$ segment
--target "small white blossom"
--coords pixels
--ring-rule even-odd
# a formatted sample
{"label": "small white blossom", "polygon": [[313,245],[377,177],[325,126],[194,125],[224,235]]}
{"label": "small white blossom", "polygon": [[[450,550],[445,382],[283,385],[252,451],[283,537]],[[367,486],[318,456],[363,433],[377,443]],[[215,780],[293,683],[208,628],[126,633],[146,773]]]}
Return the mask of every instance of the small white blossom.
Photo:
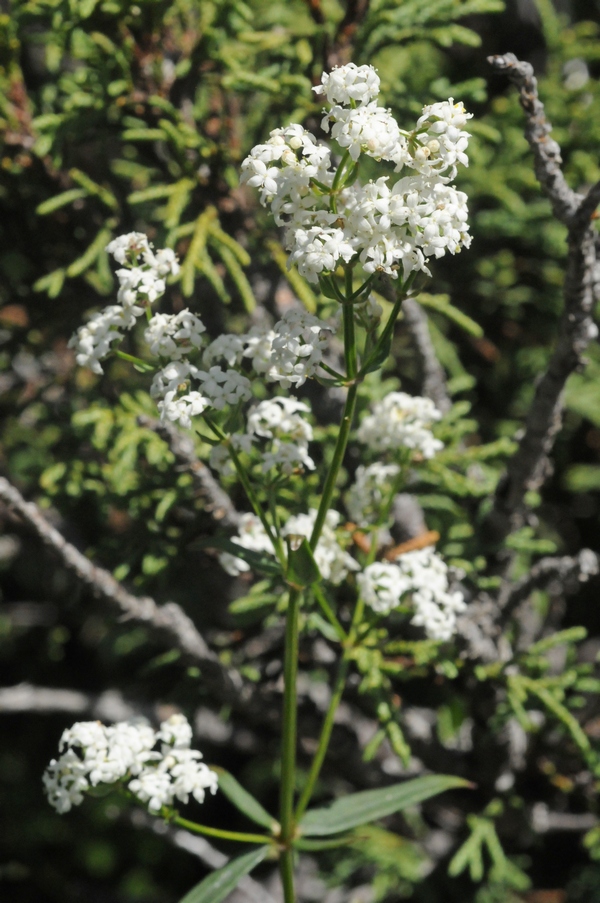
{"label": "small white blossom", "polygon": [[251,359],[252,367],[256,373],[263,374],[267,372],[271,365],[272,343],[276,333],[268,327],[258,326],[254,326],[247,334],[243,336],[245,346],[244,357]]}
{"label": "small white blossom", "polygon": [[323,334],[333,330],[323,321],[305,311],[292,309],[286,312],[280,321],[275,325],[269,369],[266,374],[267,379],[279,382],[285,389],[292,385],[300,386],[310,377],[314,375],[321,361],[327,341]]}
{"label": "small white blossom", "polygon": [[134,232],[119,236],[114,239],[106,246],[105,250],[114,257],[117,262],[122,265],[135,261],[137,262],[137,258],[151,252],[147,236],[143,233]]}
{"label": "small white blossom", "polygon": [[154,269],[143,269],[139,266],[128,269],[120,269],[115,272],[120,285],[117,297],[118,302],[125,307],[155,302],[165,291],[167,285]]}
{"label": "small white blossom", "polygon": [[432,547],[402,554],[394,563],[376,562],[368,566],[357,578],[360,593],[366,604],[379,614],[388,614],[403,602],[408,595],[416,612],[410,622],[423,628],[430,639],[445,641],[451,638],[456,628],[456,615],[467,608],[463,595],[459,591],[449,592],[447,565]]}
{"label": "small white blossom", "polygon": [[309,406],[293,397],[277,397],[259,403],[251,408],[248,414],[247,421],[248,433],[267,438],[287,438],[307,444],[313,437],[312,426],[300,415],[311,412]]}
{"label": "small white blossom", "polygon": [[288,476],[292,474],[306,470],[314,470],[316,465],[308,453],[305,445],[275,440],[271,451],[263,453],[262,460],[262,469],[265,474],[274,469]]}
{"label": "small white blossom", "polygon": [[144,334],[144,339],[149,346],[152,354],[174,360],[178,360],[191,350],[200,348],[204,342],[203,334],[206,329],[202,321],[187,309],[175,315],[163,314],[158,313],[153,315]]}
{"label": "small white blossom", "polygon": [[109,726],[96,722],[78,722],[63,733],[59,747],[64,751],[58,760],[51,761],[43,777],[44,787],[50,804],[61,814],[82,803],[85,792],[94,786],[128,781],[128,789],[154,813],[159,813],[163,806],[171,806],[176,799],[187,804],[190,794],[199,802],[203,801],[207,790],[217,792],[218,775],[200,761],[202,757],[199,751],[190,749],[192,734],[191,727],[183,715],[174,715],[162,724],[156,733],[144,719],[134,719]]}
{"label": "small white blossom", "polygon": [[202,414],[211,404],[211,400],[200,392],[193,390],[179,397],[175,390],[166,392],[164,399],[156,403],[162,420],[167,420],[178,424],[185,429],[190,429],[192,425],[191,418]]}
{"label": "small white blossom", "polygon": [[342,148],[347,149],[352,160],[357,161],[362,153],[379,160],[393,161],[398,171],[408,161],[409,157],[407,140],[390,110],[378,106],[375,102],[354,109],[335,106],[324,116],[321,125]]}
{"label": "small white blossom", "polygon": [[234,367],[240,364],[245,352],[246,346],[245,337],[233,334],[222,334],[209,344],[204,353],[203,358],[203,366],[210,367],[217,361],[224,360],[229,367]]}
{"label": "small white blossom", "polygon": [[[257,552],[265,552],[274,556],[273,545],[266,532],[260,519],[252,513],[244,513],[240,520],[238,536],[232,537],[232,542],[246,549]],[[236,576],[251,569],[248,563],[232,554],[223,552],[219,556],[219,562],[226,572],[232,576]]]}
{"label": "small white blossom", "polygon": [[379,95],[380,81],[375,68],[369,65],[357,66],[353,62],[340,67],[336,67],[329,73],[323,73],[321,79],[321,85],[313,88],[314,92],[319,95],[324,95],[329,104],[338,104],[349,105],[353,101],[360,104],[367,104]]}
{"label": "small white blossom", "polygon": [[202,392],[209,400],[210,405],[217,410],[222,410],[226,404],[234,405],[249,400],[252,394],[250,380],[233,369],[224,370],[217,366],[213,366],[207,371],[199,371],[196,375],[202,384]]}
{"label": "small white blossom", "polygon": [[435,438],[429,428],[432,422],[440,419],[442,415],[430,399],[417,396],[411,396],[401,392],[391,392],[382,400],[374,405],[372,414],[365,416],[357,432],[357,439],[376,452],[398,449],[403,447],[417,451],[425,458],[430,458],[443,448],[443,443]]}
{"label": "small white blossom", "polygon": [[388,614],[400,604],[401,597],[411,589],[411,583],[396,564],[385,562],[375,562],[370,565],[356,578],[360,593],[366,605],[379,614]]}
{"label": "small white blossom", "polygon": [[381,462],[376,462],[366,467],[361,465],[357,469],[355,476],[355,481],[348,491],[346,499],[346,505],[350,518],[359,526],[364,526],[378,522],[384,497],[389,494],[394,478],[399,474],[399,466],[392,464],[385,464]]}
{"label": "small white blossom", "polygon": [[449,100],[425,106],[422,115],[417,122],[414,137],[416,147],[408,164],[425,175],[441,174],[450,171],[446,178],[454,178],[457,163],[468,167],[468,158],[466,152],[470,134],[463,129],[472,114],[467,113],[462,102],[455,103],[451,97]]}
{"label": "small white blossom", "polygon": [[319,275],[324,272],[331,272],[336,269],[340,260],[349,262],[356,252],[348,240],[343,230],[314,226],[307,230],[298,228],[293,231],[293,241],[287,241],[290,252],[289,265],[297,265],[299,273],[311,283],[317,283]]}
{"label": "small white blossom", "polygon": [[103,370],[100,364],[110,353],[112,342],[123,340],[124,334],[136,324],[136,316],[142,313],[141,309],[132,308],[126,309],[118,305],[112,305],[93,315],[87,323],[79,328],[69,341],[68,346],[74,349],[77,362],[79,366],[87,366],[95,373],[102,374]]}
{"label": "small white blossom", "polygon": [[149,250],[144,253],[144,260],[158,275],[164,277],[170,275],[177,276],[180,271],[180,266],[177,257],[172,249],[161,249],[156,252]]}
{"label": "small white blossom", "polygon": [[198,375],[198,369],[187,361],[172,361],[155,374],[150,390],[150,395],[154,398],[164,398],[168,392],[173,392],[182,391],[190,385],[190,379]]}

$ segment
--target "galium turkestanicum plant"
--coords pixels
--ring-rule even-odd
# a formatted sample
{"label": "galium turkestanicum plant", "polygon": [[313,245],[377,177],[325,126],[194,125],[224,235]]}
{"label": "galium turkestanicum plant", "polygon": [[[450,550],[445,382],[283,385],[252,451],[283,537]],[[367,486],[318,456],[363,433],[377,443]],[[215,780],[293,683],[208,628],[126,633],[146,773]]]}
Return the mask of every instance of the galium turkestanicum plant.
{"label": "galium turkestanicum plant", "polygon": [[[294,854],[304,846],[316,850],[344,840],[344,832],[466,782],[451,776],[429,775],[386,788],[352,794],[323,809],[309,808],[327,748],[352,657],[363,623],[401,612],[432,641],[448,641],[466,604],[461,592],[452,588],[448,567],[432,545],[383,559],[381,552],[393,500],[405,482],[407,468],[433,457],[444,446],[431,429],[442,416],[431,400],[394,390],[373,404],[354,430],[358,386],[385,363],[403,300],[415,291],[417,277],[430,274],[429,261],[469,246],[466,195],[451,184],[460,165],[467,166],[468,112],[452,99],[426,106],[413,129],[403,130],[388,109],[378,105],[379,79],[374,67],[349,64],[324,74],[315,92],[327,103],[321,126],[332,142],[326,144],[297,123],[276,130],[242,162],[241,183],[255,189],[282,229],[290,266],[320,290],[323,317],[293,306],[274,325],[254,326],[246,334],[224,334],[209,342],[203,320],[189,309],[173,314],[152,310],[180,269],[172,249],[153,250],[145,234],[133,233],[115,238],[106,248],[119,265],[117,303],[94,315],[71,340],[78,363],[102,374],[102,361],[113,353],[154,374],[150,389],[162,419],[196,431],[212,446],[208,464],[223,482],[236,476],[246,493],[250,510],[242,515],[237,535],[214,542],[222,567],[233,576],[249,571],[266,574],[287,598],[279,814],[273,817],[221,768],[209,768],[191,746],[191,728],[183,716],[173,716],[156,731],[142,719],[118,724],[78,723],[62,734],[60,758],[52,761],[43,779],[50,803],[61,813],[82,802],[85,792],[100,785],[116,785],[155,814],[201,833],[254,845],[251,851],[206,878],[187,896],[196,903],[219,903],[264,858],[278,858],[286,903],[294,902]],[[296,799],[296,688],[300,612],[309,597],[317,602],[341,646],[339,669],[320,738],[301,797]],[[310,404],[290,394],[310,379],[345,390],[345,404],[332,455],[315,454]],[[265,830],[259,834],[220,830],[181,818],[176,807],[193,797],[199,804],[218,787],[246,815]],[[318,504],[306,510],[292,510],[286,487],[294,477],[315,471],[321,480]],[[360,445],[363,463],[341,497],[336,484],[350,439]],[[343,585],[354,597],[354,612],[345,628],[330,601],[330,588]],[[143,359],[118,348],[125,334],[145,318]],[[374,293],[382,276],[396,288],[386,319]],[[365,182],[358,178],[365,156],[383,173]],[[329,350],[338,333],[343,341],[343,364],[334,365]],[[357,530],[368,541],[353,545]]]}

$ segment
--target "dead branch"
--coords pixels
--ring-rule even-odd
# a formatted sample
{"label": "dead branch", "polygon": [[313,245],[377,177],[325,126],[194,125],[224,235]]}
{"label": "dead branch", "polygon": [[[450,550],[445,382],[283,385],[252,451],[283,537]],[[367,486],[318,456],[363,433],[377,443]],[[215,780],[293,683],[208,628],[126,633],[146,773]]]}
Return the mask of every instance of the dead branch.
{"label": "dead branch", "polygon": [[548,557],[540,559],[526,575],[512,585],[506,585],[501,592],[497,603],[501,611],[501,621],[505,623],[520,604],[526,601],[535,590],[542,590],[555,585],[556,589],[564,594],[574,592],[580,583],[586,582],[600,572],[600,557],[590,549],[583,549],[576,556]]}
{"label": "dead branch", "polygon": [[487,521],[490,539],[498,544],[510,532],[524,524],[524,494],[541,486],[549,472],[548,457],[561,424],[563,390],[569,376],[583,366],[583,352],[598,332],[591,318],[595,287],[594,270],[596,262],[595,233],[591,224],[591,218],[600,200],[600,185],[595,185],[585,197],[569,189],[561,169],[560,146],[549,137],[551,127],[537,93],[537,84],[531,64],[519,61],[512,53],[489,58],[489,62],[498,71],[504,71],[519,90],[521,104],[526,114],[526,136],[534,155],[536,175],[544,192],[550,201],[555,216],[568,227],[568,260],[564,288],[565,305],[558,340],[547,369],[538,383],[519,446],[497,488],[493,509]]}
{"label": "dead branch", "polygon": [[443,414],[450,410],[452,403],[447,390],[445,374],[435,352],[428,328],[428,317],[418,302],[412,298],[406,298],[402,306],[403,318],[402,322],[407,328],[410,333],[419,357],[422,381],[421,393],[431,399]]}
{"label": "dead branch", "polygon": [[176,603],[169,602],[159,606],[151,597],[138,597],[131,594],[107,571],[93,564],[50,525],[36,505],[25,500],[16,487],[4,477],[0,477],[0,499],[23,519],[35,531],[38,536],[61,560],[64,565],[86,586],[98,597],[110,603],[121,611],[123,619],[134,619],[166,635],[173,646],[201,666],[203,675],[212,685],[220,687],[220,696],[228,698],[239,693],[242,683],[241,678],[234,672],[225,668],[209,648],[189,617]]}
{"label": "dead branch", "polygon": [[214,478],[206,465],[199,461],[195,453],[193,442],[191,438],[176,428],[173,424],[142,415],[138,419],[138,424],[154,432],[167,443],[180,468],[191,474],[195,484],[206,504],[206,510],[210,512],[213,518],[228,527],[238,527],[240,516],[230,499]]}

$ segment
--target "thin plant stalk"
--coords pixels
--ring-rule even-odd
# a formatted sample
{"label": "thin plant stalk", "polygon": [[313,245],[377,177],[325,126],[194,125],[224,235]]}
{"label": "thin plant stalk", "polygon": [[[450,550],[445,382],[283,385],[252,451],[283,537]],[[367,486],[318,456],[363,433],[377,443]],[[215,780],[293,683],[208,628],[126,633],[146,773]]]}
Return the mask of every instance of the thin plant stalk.
{"label": "thin plant stalk", "polygon": [[310,801],[326,755],[332,732],[336,713],[344,690],[349,664],[347,656],[347,649],[339,663],[337,675],[328,709],[322,727],[317,749],[313,758],[306,784],[297,806],[295,815],[296,821],[300,820]]}
{"label": "thin plant stalk", "polygon": [[297,712],[297,678],[299,635],[299,613],[302,591],[297,589],[290,589],[286,621],[284,676],[283,730],[280,791],[280,833],[279,838],[281,846],[280,867],[285,903],[292,903],[296,902],[293,877],[293,851],[291,846],[295,830],[294,807],[295,774],[296,770]]}
{"label": "thin plant stalk", "polygon": [[171,824],[175,824],[191,832],[222,839],[247,843],[260,844],[273,843],[273,837],[266,835],[231,831],[204,826],[178,816],[167,819]]}

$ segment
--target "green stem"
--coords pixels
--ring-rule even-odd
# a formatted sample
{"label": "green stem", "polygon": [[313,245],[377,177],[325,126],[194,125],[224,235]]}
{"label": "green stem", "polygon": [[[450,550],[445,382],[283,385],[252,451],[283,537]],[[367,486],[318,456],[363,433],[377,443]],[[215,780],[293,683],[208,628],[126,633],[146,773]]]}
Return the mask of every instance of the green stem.
{"label": "green stem", "polygon": [[283,887],[284,897],[284,903],[296,903],[296,898],[294,884],[294,852],[292,848],[288,848],[281,852],[279,861],[281,878]]}
{"label": "green stem", "polygon": [[339,664],[338,671],[330,702],[322,728],[317,749],[312,762],[307,781],[296,809],[296,821],[300,820],[310,801],[325,758],[334,724],[335,715],[343,693],[349,665],[345,652]]}
{"label": "green stem", "polygon": [[192,832],[227,840],[258,844],[273,843],[273,837],[266,835],[236,832],[203,826],[178,816],[171,818],[167,815],[167,819],[170,823],[175,824]]}
{"label": "green stem", "polygon": [[297,682],[299,631],[299,613],[301,598],[301,590],[291,589],[289,595],[286,623],[284,677],[283,731],[280,792],[280,839],[283,849],[280,860],[281,875],[285,896],[285,903],[295,903],[295,897],[293,875],[293,860],[291,846],[295,831],[294,804],[297,728]]}
{"label": "green stem", "polygon": [[352,275],[352,269],[346,266],[345,275],[345,283],[346,301],[343,308],[344,347],[347,376],[348,381],[356,378],[357,368],[357,356],[354,317],[354,312],[351,301],[353,292]]}
{"label": "green stem", "polygon": [[310,540],[310,545],[313,552],[317,545],[334,493],[336,480],[345,454],[355,410],[358,387],[358,383],[354,383],[349,387],[340,428],[332,462],[325,483],[321,499]]}
{"label": "green stem", "polygon": [[[352,425],[356,404],[358,385],[356,381],[349,386],[341,424],[331,465],[328,472],[310,540],[310,545],[313,552],[317,545],[333,496],[337,478],[345,453]],[[345,355],[348,379],[356,380],[357,359],[353,309],[350,303],[343,304]],[[349,267],[346,275],[347,287],[351,293],[351,271]]]}
{"label": "green stem", "polygon": [[134,364],[138,366],[147,372],[154,371],[155,367],[152,365],[135,356],[122,351],[118,349],[114,350],[115,355],[121,359],[129,362]]}
{"label": "green stem", "polygon": [[319,585],[315,583],[310,587],[317,602],[327,619],[333,627],[337,634],[341,642],[345,642],[347,636],[343,627],[333,611]]}
{"label": "green stem", "polygon": [[286,563],[280,538],[275,536],[262,510],[248,477],[245,469],[241,463],[238,455],[228,437],[205,413],[203,417],[208,426],[219,439],[227,444],[227,448],[235,468],[238,477],[244,489],[250,503],[255,514],[260,520],[268,537],[272,544],[276,555],[283,569],[285,570]]}

